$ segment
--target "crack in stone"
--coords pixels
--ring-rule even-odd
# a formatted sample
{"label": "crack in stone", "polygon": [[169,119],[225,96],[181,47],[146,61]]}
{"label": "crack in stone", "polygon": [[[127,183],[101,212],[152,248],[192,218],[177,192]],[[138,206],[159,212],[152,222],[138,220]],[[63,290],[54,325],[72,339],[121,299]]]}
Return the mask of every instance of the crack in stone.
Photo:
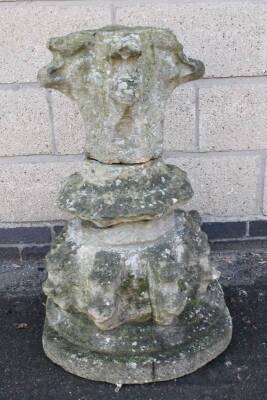
{"label": "crack in stone", "polygon": [[151,375],[152,381],[154,381],[156,380],[156,365],[154,359],[152,362],[152,371],[151,369],[152,377]]}

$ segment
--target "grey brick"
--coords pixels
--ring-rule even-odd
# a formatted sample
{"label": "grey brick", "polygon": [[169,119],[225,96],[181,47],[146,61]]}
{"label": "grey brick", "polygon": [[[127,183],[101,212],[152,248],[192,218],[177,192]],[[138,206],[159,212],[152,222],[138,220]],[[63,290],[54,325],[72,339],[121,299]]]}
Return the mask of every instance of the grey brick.
{"label": "grey brick", "polygon": [[51,240],[51,231],[50,227],[40,226],[38,227],[19,227],[9,228],[11,227],[4,228],[0,228],[0,244],[4,244],[33,243],[49,243]]}
{"label": "grey brick", "polygon": [[33,154],[47,154],[51,152],[51,129],[49,121],[48,105],[45,96],[45,90],[32,88],[20,88],[17,90],[10,89],[0,90],[0,156],[26,155]]}
{"label": "grey brick", "polygon": [[188,209],[193,208],[208,216],[233,216],[256,215],[259,211],[257,202],[258,178],[259,173],[258,169],[257,156],[228,154],[229,155],[207,155],[195,154],[194,156],[190,155],[167,159],[166,161],[178,166],[187,172],[195,194],[193,198],[189,203],[184,206]]}
{"label": "grey brick", "polygon": [[199,130],[200,134],[200,150],[238,150],[267,149],[267,84],[262,86],[258,85],[235,85],[231,86],[217,86],[210,88],[201,88],[199,92],[200,126]]}
{"label": "grey brick", "polygon": [[165,3],[140,6],[136,5],[122,7],[117,10],[117,20],[118,24],[135,25],[149,25],[168,28],[173,30],[185,47],[185,51],[189,56],[201,59],[206,65],[206,76],[241,76],[264,75],[266,68],[265,46],[267,27],[267,4],[251,1],[245,2],[235,1],[223,2],[200,1],[202,2],[180,2],[176,4]]}
{"label": "grey brick", "polygon": [[0,82],[32,82],[36,81],[37,71],[43,66],[49,62],[51,58],[51,54],[46,48],[46,43],[50,37],[59,36],[75,31],[99,27],[111,23],[110,6],[96,5],[81,3],[78,5],[71,4],[64,2],[53,2],[42,4],[39,2],[23,2],[15,4],[2,5],[0,12],[0,45],[1,49],[0,68]]}
{"label": "grey brick", "polygon": [[56,201],[61,184],[65,178],[79,169],[81,162],[77,161],[69,162],[57,162],[2,164],[0,170],[0,201],[1,205],[0,212],[0,221],[5,222],[30,222],[39,221],[62,220],[70,218],[68,214],[61,212],[56,205]]}

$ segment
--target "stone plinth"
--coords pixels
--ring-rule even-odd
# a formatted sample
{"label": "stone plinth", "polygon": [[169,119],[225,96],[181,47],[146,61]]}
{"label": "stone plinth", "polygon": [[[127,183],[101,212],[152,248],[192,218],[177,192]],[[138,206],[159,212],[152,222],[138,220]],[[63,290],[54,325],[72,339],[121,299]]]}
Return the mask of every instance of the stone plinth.
{"label": "stone plinth", "polygon": [[52,63],[40,71],[39,78],[42,85],[60,90],[78,103],[87,130],[86,149],[86,160],[81,171],[70,176],[66,181],[59,195],[59,206],[75,216],[55,242],[47,258],[48,278],[44,285],[44,291],[47,296],[46,317],[43,339],[44,349],[49,358],[70,372],[86,378],[118,384],[151,382],[172,379],[194,371],[214,358],[226,348],[231,338],[232,326],[221,288],[217,281],[218,273],[208,264],[209,248],[206,235],[200,229],[200,217],[196,211],[184,212],[180,207],[193,196],[193,192],[185,172],[172,165],[166,165],[162,160],[162,128],[165,103],[172,90],[181,83],[201,77],[205,71],[202,62],[186,58],[175,36],[169,30],[137,27],[133,28],[113,26],[93,31],[85,31],[50,40],[49,47],[54,56]]}

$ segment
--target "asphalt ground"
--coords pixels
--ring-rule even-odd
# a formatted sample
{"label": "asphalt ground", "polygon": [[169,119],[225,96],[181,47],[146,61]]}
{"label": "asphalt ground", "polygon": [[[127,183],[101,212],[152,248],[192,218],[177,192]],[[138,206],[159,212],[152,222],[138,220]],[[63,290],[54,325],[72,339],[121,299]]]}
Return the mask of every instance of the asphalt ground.
{"label": "asphalt ground", "polygon": [[224,289],[226,301],[233,319],[233,339],[227,350],[219,357],[193,374],[172,381],[142,385],[124,385],[119,391],[114,385],[90,381],[74,376],[55,365],[46,357],[42,349],[41,337],[45,313],[45,298],[41,291],[41,283],[46,277],[45,265],[43,261],[33,260],[22,263],[2,262],[0,268],[0,400],[136,400],[239,400],[267,400],[267,252],[222,252],[212,253],[211,260],[222,272],[221,282]]}

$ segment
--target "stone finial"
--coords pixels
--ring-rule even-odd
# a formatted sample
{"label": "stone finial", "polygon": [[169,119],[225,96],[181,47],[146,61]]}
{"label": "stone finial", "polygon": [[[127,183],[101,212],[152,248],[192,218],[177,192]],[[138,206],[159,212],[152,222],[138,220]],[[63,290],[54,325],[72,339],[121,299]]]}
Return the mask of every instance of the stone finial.
{"label": "stone finial", "polygon": [[49,39],[48,48],[53,54],[53,62],[39,71],[38,79],[42,86],[59,90],[77,102],[84,121],[87,136],[85,149],[88,157],[107,163],[141,163],[160,156],[162,152],[163,132],[162,133],[165,105],[167,99],[176,86],[188,81],[200,78],[204,73],[204,66],[202,62],[188,58],[184,55],[182,46],[171,31],[163,28],[111,26],[100,29],[84,31],[67,35],[63,37]]}
{"label": "stone finial", "polygon": [[48,277],[43,287],[47,296],[46,319],[43,336],[44,349],[49,358],[70,372],[89,379],[105,381],[117,384],[150,382],[172,379],[194,371],[214,358],[226,348],[231,338],[232,326],[221,288],[217,281],[218,273],[209,263],[209,247],[206,235],[201,230],[201,219],[196,211],[187,212],[178,208],[192,197],[193,192],[185,172],[173,165],[166,165],[162,159],[162,126],[165,103],[172,90],[179,84],[202,76],[205,68],[201,62],[186,58],[178,41],[170,30],[139,27],[132,28],[115,26],[91,31],[85,31],[50,40],[49,47],[54,56],[53,62],[39,72],[39,80],[43,86],[57,89],[74,99],[78,104],[85,123],[87,135],[86,148],[87,157],[80,171],[68,177],[59,195],[59,204],[61,208],[74,214],[75,218],[67,224],[65,231],[57,238],[47,258]]}

